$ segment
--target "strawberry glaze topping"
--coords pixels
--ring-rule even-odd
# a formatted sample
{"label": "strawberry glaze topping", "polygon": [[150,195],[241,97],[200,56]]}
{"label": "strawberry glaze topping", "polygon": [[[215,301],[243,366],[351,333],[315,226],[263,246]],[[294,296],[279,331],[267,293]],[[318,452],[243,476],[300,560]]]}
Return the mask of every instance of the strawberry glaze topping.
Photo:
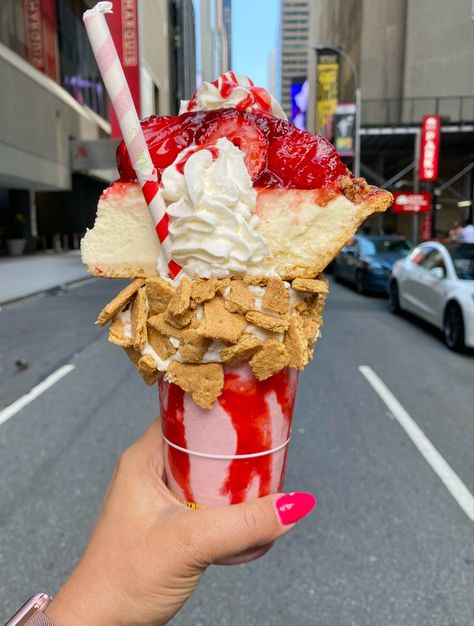
{"label": "strawberry glaze topping", "polygon": [[[225,136],[244,152],[246,164],[255,187],[268,188],[318,189],[335,183],[340,177],[348,175],[348,170],[339,158],[333,146],[323,137],[297,129],[294,125],[271,114],[242,112],[234,108],[211,111],[198,111],[185,113],[176,117],[163,117],[151,116],[141,122],[151,157],[160,178],[163,170],[174,162],[182,150],[192,145],[209,148],[219,138]],[[117,148],[117,163],[121,180],[130,181],[137,179],[129,159],[124,142]]]}

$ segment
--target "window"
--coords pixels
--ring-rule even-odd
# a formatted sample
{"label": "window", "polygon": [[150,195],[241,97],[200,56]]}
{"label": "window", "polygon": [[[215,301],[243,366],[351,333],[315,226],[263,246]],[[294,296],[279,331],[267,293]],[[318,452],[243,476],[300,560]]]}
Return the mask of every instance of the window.
{"label": "window", "polygon": [[419,265],[423,260],[433,249],[431,246],[422,246],[414,249],[412,253],[410,254],[409,259],[413,264]]}
{"label": "window", "polygon": [[108,105],[104,87],[82,20],[82,13],[88,7],[83,0],[57,0],[56,5],[57,9],[60,80],[61,84],[79,103],[87,106],[104,118],[108,118]]}
{"label": "window", "polygon": [[419,265],[425,269],[429,271],[435,268],[440,268],[446,271],[445,264],[442,253],[437,249],[433,248],[424,257],[420,262]]}
{"label": "window", "polygon": [[25,56],[25,39],[24,26],[23,9],[22,4],[16,0],[2,0],[0,3],[0,42],[4,44],[9,48],[24,58]]}
{"label": "window", "polygon": [[412,249],[412,245],[407,240],[401,239],[362,239],[364,250],[364,254],[369,255],[374,255],[380,252],[403,252],[407,253]]}
{"label": "window", "polygon": [[453,262],[458,278],[465,280],[474,280],[474,245],[466,243],[449,246],[447,248]]}

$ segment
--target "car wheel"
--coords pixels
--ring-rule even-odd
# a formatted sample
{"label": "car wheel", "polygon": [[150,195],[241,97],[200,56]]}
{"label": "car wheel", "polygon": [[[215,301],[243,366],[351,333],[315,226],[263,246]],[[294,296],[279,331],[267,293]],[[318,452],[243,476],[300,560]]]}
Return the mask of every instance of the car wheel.
{"label": "car wheel", "polygon": [[394,314],[399,314],[401,311],[399,297],[399,293],[397,284],[395,280],[391,280],[389,284],[388,290],[389,304],[389,310]]}
{"label": "car wheel", "polygon": [[461,351],[465,348],[464,339],[464,323],[461,309],[457,303],[451,302],[447,307],[444,318],[444,337],[447,347],[454,351]]}
{"label": "car wheel", "polygon": [[356,273],[355,278],[355,283],[357,292],[362,295],[366,293],[366,289],[365,287],[363,274],[359,269]]}

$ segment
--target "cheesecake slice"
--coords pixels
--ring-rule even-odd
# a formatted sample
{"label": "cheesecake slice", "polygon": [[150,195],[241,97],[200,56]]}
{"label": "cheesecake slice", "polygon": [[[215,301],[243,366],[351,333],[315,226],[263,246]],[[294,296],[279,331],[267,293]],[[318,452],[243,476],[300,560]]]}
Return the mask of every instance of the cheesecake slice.
{"label": "cheesecake slice", "polygon": [[[257,200],[256,213],[260,220],[257,230],[266,240],[270,253],[265,265],[273,267],[282,278],[313,277],[320,273],[354,234],[365,219],[373,213],[384,211],[392,202],[391,193],[367,185],[363,179],[354,180],[348,177],[339,186],[339,190],[307,189],[257,189]],[[157,264],[159,245],[152,221],[139,186],[133,182],[118,181],[104,191],[99,201],[96,219],[93,229],[87,232],[81,243],[82,258],[92,275],[104,277],[123,278],[148,277],[158,275]],[[262,271],[268,268],[264,265]]]}
{"label": "cheesecake slice", "polygon": [[[368,185],[364,179],[352,176],[330,143],[323,137],[301,130],[270,113],[223,108],[209,111],[191,111],[175,117],[149,117],[141,123],[160,186],[160,192],[168,210],[171,239],[170,251],[176,243],[174,262],[205,278],[217,264],[223,267],[228,259],[232,259],[233,274],[240,275],[243,270],[278,276],[285,279],[314,277],[322,271],[368,216],[377,211],[384,211],[392,202],[391,193]],[[86,233],[81,245],[84,262],[93,275],[128,278],[153,276],[158,273],[159,242],[123,141],[116,152],[120,180],[104,191],[100,199],[94,228]],[[207,266],[192,267],[196,259],[206,258]],[[188,250],[191,265],[186,265]],[[260,220],[251,219],[255,214]]]}

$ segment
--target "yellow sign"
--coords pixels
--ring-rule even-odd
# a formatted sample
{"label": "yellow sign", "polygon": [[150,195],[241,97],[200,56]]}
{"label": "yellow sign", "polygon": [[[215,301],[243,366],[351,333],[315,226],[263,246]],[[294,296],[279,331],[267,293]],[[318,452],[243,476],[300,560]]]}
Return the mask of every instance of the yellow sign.
{"label": "yellow sign", "polygon": [[339,65],[337,55],[331,54],[321,54],[318,59],[317,70],[317,95],[316,118],[316,132],[324,135],[329,118],[334,115],[338,103],[339,87]]}

